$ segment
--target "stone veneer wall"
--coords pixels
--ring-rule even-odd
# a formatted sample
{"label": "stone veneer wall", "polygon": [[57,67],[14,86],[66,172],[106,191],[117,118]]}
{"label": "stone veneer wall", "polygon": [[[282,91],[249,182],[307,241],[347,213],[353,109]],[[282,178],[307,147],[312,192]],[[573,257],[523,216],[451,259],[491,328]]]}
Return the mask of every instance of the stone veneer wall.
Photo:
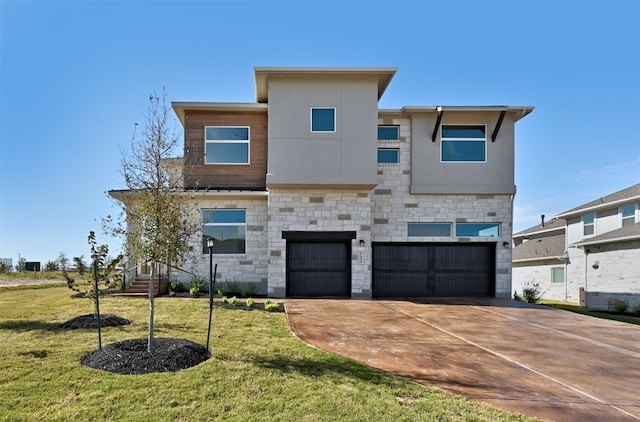
{"label": "stone veneer wall", "polygon": [[[352,297],[370,297],[371,279],[371,246],[371,196],[368,190],[324,189],[269,189],[268,223],[268,245],[267,252],[269,260],[268,269],[269,276],[268,295],[275,297],[284,297],[286,293],[286,241],[282,237],[282,231],[356,231],[356,238],[352,242]],[[360,239],[365,241],[365,246],[359,247]]]}
{"label": "stone veneer wall", "polygon": [[[496,255],[496,297],[511,298],[511,268],[512,204],[511,195],[410,195],[411,136],[410,119],[393,117],[381,117],[379,124],[400,126],[400,139],[394,142],[378,141],[378,148],[399,148],[400,164],[378,164],[379,185],[373,190],[372,205],[372,242],[405,242],[409,241],[438,242],[497,242]],[[451,238],[407,238],[407,226],[408,222],[469,222],[500,223],[500,235],[499,239]],[[503,241],[508,242],[509,247],[503,247]]]}
{"label": "stone veneer wall", "polygon": [[[252,282],[258,289],[257,293],[266,294],[267,290],[268,268],[267,243],[267,199],[235,199],[221,197],[217,198],[213,195],[203,199],[198,199],[198,209],[212,209],[216,208],[233,209],[246,209],[246,253],[241,255],[233,255],[229,254],[221,255],[213,254],[213,264],[218,264],[217,271],[216,284],[227,282],[237,282],[243,289],[248,287]],[[196,259],[193,263],[193,268],[184,268],[208,280],[209,274],[209,255],[201,253],[202,237],[201,233],[193,242]],[[183,283],[188,283],[189,277],[182,276]],[[199,210],[198,218],[202,218]]]}

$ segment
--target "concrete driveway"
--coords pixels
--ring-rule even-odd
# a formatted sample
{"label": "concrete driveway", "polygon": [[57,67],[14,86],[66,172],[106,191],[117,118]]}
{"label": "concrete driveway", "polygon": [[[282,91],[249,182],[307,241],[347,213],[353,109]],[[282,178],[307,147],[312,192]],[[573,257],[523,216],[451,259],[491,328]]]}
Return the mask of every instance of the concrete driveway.
{"label": "concrete driveway", "polygon": [[507,300],[492,299],[374,300],[286,299],[285,305],[291,330],[308,344],[355,359],[376,368],[410,378],[415,381],[528,415],[556,421],[640,421],[640,327],[580,315],[564,311]]}

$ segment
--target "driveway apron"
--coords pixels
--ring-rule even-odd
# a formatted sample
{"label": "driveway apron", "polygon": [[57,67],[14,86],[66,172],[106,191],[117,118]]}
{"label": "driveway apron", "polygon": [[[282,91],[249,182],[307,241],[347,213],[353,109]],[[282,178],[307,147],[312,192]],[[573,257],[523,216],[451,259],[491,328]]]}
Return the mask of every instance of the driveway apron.
{"label": "driveway apron", "polygon": [[409,378],[415,381],[531,416],[554,421],[640,421],[640,330],[637,326],[594,318],[546,307],[499,299],[454,299],[424,300],[371,300],[287,299],[285,304],[291,331],[301,339],[311,345],[355,359],[373,367]]}

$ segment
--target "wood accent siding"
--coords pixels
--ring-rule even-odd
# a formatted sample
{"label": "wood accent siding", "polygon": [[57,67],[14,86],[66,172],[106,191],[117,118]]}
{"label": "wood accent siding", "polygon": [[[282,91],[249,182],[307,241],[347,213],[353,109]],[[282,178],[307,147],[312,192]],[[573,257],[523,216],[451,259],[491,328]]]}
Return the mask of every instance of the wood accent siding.
{"label": "wood accent siding", "polygon": [[[184,134],[185,156],[185,188],[214,189],[233,189],[266,190],[266,183],[268,142],[268,118],[266,110],[262,111],[207,111],[185,110]],[[250,126],[250,163],[246,165],[221,165],[205,164],[204,160],[205,146],[204,134],[206,126]]]}

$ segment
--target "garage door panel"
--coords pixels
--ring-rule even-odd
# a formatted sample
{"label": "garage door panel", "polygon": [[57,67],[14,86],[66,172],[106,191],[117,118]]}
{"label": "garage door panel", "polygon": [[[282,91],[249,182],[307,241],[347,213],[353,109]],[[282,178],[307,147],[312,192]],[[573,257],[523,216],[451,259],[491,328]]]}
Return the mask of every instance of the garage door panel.
{"label": "garage door panel", "polygon": [[295,297],[316,297],[347,296],[350,294],[346,287],[349,285],[349,275],[344,272],[308,272],[290,272],[288,280],[288,296]]}
{"label": "garage door panel", "polygon": [[343,242],[318,242],[314,243],[306,242],[292,242],[288,247],[288,264],[290,270],[319,271],[330,269],[337,269],[343,271],[347,269],[348,245]]}
{"label": "garage door panel", "polygon": [[343,241],[287,241],[287,270],[286,289],[288,297],[350,297],[351,285],[351,266],[350,243]]}
{"label": "garage door panel", "polygon": [[490,296],[494,295],[495,271],[495,243],[486,244],[402,243],[373,244],[373,279],[372,292],[374,297],[467,296]]}

